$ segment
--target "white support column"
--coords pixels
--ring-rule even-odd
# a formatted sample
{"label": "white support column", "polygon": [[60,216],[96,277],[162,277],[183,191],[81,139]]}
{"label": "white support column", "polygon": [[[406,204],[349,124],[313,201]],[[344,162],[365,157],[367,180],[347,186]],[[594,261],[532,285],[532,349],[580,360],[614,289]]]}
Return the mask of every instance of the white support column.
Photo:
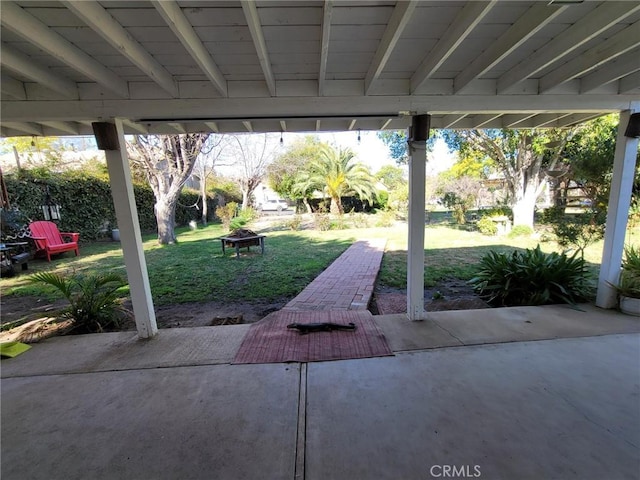
{"label": "white support column", "polygon": [[423,320],[427,317],[424,308],[424,262],[425,256],[424,252],[425,230],[425,186],[426,164],[426,141],[410,141],[408,145],[409,151],[409,197],[408,232],[407,279],[407,315],[410,320]]}
{"label": "white support column", "polygon": [[619,276],[625,237],[638,149],[638,139],[625,137],[625,133],[631,113],[636,112],[628,110],[620,113],[620,118],[617,137],[612,180],[608,208],[602,260],[597,290],[596,305],[602,308],[614,308],[617,304],[616,290],[610,284],[616,285]]}
{"label": "white support column", "polygon": [[[101,147],[101,140],[96,136],[99,148],[104,149],[108,168],[112,193],[126,269],[137,330],[140,338],[149,338],[155,335],[158,331],[149,282],[145,257],[142,246],[142,241],[124,136],[123,124],[121,119],[114,119],[118,138],[110,138],[111,142],[108,148]],[[119,149],[113,149],[116,145]]]}

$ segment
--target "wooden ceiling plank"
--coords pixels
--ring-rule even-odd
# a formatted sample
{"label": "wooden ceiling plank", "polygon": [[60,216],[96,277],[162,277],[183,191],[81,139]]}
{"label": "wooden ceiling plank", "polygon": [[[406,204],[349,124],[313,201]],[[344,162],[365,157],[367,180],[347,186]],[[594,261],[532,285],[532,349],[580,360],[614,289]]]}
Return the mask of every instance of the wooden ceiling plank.
{"label": "wooden ceiling plank", "polygon": [[179,5],[173,0],[151,1],[157,10],[200,68],[220,93],[224,96],[228,96],[228,86],[227,81],[201,40],[188,20],[183,13]]}
{"label": "wooden ceiling plank", "polygon": [[567,8],[566,6],[555,8],[542,2],[532,6],[502,35],[484,51],[467,67],[454,78],[454,93],[458,93],[472,81],[482,75],[500,62],[538,32]]}
{"label": "wooden ceiling plank", "polygon": [[3,122],[3,125],[8,128],[15,130],[34,136],[43,136],[43,131],[41,125],[31,122]]}
{"label": "wooden ceiling plank", "polygon": [[276,97],[276,88],[275,81],[263,32],[256,6],[255,0],[246,0],[241,2],[242,6],[254,44],[267,86],[272,97]]}
{"label": "wooden ceiling plank", "polygon": [[324,96],[324,92],[329,46],[331,31],[331,21],[333,10],[333,0],[325,0],[323,7],[322,34],[321,44],[320,65],[318,80],[318,96]]}
{"label": "wooden ceiling plank", "polygon": [[444,36],[441,37],[433,49],[428,53],[411,78],[411,91],[413,92],[419,89],[441,66],[453,53],[496,4],[497,0],[490,1],[468,2],[465,6],[458,14]]}
{"label": "wooden ceiling plank", "polygon": [[90,78],[105,88],[123,98],[129,98],[128,83],[60,35],[35,18],[13,2],[2,2],[2,15],[0,19],[3,26],[68,65],[75,70]]}
{"label": "wooden ceiling plank", "polygon": [[640,20],[639,20],[587,51],[578,56],[542,77],[539,82],[539,93],[544,93],[555,87],[572,79],[579,77],[592,70],[632,50],[640,45],[640,35],[637,34],[640,29]]}
{"label": "wooden ceiling plank", "polygon": [[41,124],[49,127],[56,130],[73,135],[79,135],[80,133],[78,125],[76,122],[60,121],[42,121]]}
{"label": "wooden ceiling plank", "polygon": [[601,86],[620,79],[630,74],[640,71],[640,52],[636,49],[619,57],[612,61],[607,63],[601,68],[585,76],[581,79],[580,92],[582,94],[592,91]]}
{"label": "wooden ceiling plank", "polygon": [[123,124],[129,128],[130,130],[134,130],[135,131],[139,134],[148,134],[149,130],[145,125],[132,121],[128,119],[123,119]]}
{"label": "wooden ceiling plank", "polygon": [[[11,97],[16,100],[26,100],[26,93],[24,83],[12,77],[3,74],[0,79],[0,89],[2,93],[7,95]],[[0,62],[4,54],[0,53]]]}
{"label": "wooden ceiling plank", "polygon": [[204,123],[206,127],[211,129],[214,133],[219,133],[219,127],[217,123],[218,122],[204,122]]}
{"label": "wooden ceiling plank", "polygon": [[640,71],[633,74],[628,75],[620,80],[619,85],[619,93],[622,94],[628,93],[633,90],[640,89]]}
{"label": "wooden ceiling plank", "polygon": [[49,68],[40,65],[35,61],[7,44],[3,43],[0,48],[0,63],[4,66],[26,77],[31,80],[67,97],[73,99],[78,99],[78,90],[75,82],[60,76],[52,72]]}
{"label": "wooden ceiling plank", "polygon": [[95,0],[68,0],[62,2],[63,4],[124,56],[134,64],[156,83],[174,98],[178,98],[179,94],[177,84],[172,76],[150,53],[127,32],[123,26],[119,23]]}
{"label": "wooden ceiling plank", "polygon": [[365,95],[369,94],[373,83],[378,79],[391,55],[403,31],[409,22],[418,4],[418,0],[405,1],[398,2],[393,12],[365,77]]}
{"label": "wooden ceiling plank", "polygon": [[565,30],[555,38],[522,61],[516,66],[501,76],[498,81],[498,93],[502,93],[509,88],[533,75],[568,55],[582,45],[596,37],[609,28],[630,15],[640,11],[640,4],[632,4],[628,2],[603,2],[602,4]]}

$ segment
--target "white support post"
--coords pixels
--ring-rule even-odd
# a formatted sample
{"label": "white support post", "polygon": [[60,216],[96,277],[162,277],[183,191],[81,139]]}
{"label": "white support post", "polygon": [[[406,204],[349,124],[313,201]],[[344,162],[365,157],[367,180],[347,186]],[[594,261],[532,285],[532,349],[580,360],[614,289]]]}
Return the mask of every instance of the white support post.
{"label": "white support post", "polygon": [[[109,175],[112,193],[126,268],[137,331],[140,338],[150,338],[157,333],[157,325],[150,288],[145,256],[142,246],[142,240],[125,142],[122,119],[115,119],[117,138],[112,138],[112,146],[115,141],[120,150],[104,148]],[[97,137],[99,148],[101,143]]]}
{"label": "white support post", "polygon": [[627,222],[630,205],[638,148],[638,138],[629,138],[624,135],[632,111],[628,110],[620,113],[620,118],[616,143],[613,172],[607,215],[603,252],[597,290],[596,305],[602,308],[615,308],[617,304],[617,295],[614,286],[618,282],[626,231]]}
{"label": "white support post", "polygon": [[407,278],[407,315],[410,320],[423,320],[427,317],[424,308],[424,262],[425,256],[424,252],[425,230],[425,186],[426,164],[426,141],[409,141],[409,200],[408,233]]}

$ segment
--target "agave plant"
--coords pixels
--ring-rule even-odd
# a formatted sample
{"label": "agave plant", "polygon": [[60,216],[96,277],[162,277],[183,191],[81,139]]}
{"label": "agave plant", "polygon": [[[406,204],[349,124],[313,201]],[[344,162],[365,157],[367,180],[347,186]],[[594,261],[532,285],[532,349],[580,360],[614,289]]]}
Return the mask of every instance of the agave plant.
{"label": "agave plant", "polygon": [[479,294],[494,306],[511,306],[540,305],[556,303],[567,303],[571,304],[588,299],[592,294],[593,288],[589,281],[590,275],[586,268],[584,259],[576,252],[571,256],[554,252],[549,254],[542,252],[539,246],[534,249],[529,249],[523,252],[515,251],[510,254],[491,251],[481,259],[478,273],[469,282]]}
{"label": "agave plant", "polygon": [[78,275],[73,275],[67,278],[53,272],[38,272],[30,277],[28,281],[32,283],[43,283],[54,287],[63,294],[70,304],[63,313],[64,317],[73,320],[73,329],[78,333],[93,333],[116,329],[120,326],[121,322],[129,313],[122,305],[117,291],[128,283],[119,275],[112,273],[82,276]]}

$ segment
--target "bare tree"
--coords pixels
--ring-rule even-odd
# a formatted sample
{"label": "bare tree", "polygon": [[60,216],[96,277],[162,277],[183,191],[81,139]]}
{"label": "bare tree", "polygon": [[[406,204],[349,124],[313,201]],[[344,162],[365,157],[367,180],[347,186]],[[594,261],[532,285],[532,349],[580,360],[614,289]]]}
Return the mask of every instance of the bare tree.
{"label": "bare tree", "polygon": [[203,225],[207,225],[208,208],[207,199],[207,181],[215,174],[214,169],[224,149],[226,144],[224,135],[210,135],[210,136],[200,154],[197,158],[192,174],[198,178],[199,183],[200,195],[202,199],[202,203],[201,220]]}
{"label": "bare tree", "polygon": [[240,186],[242,193],[242,208],[247,208],[250,204],[251,200],[251,196],[266,174],[267,167],[274,157],[277,144],[275,137],[267,134],[243,134],[233,136],[231,142],[234,158],[233,162],[234,168],[234,177]]}
{"label": "bare tree", "polygon": [[175,210],[179,196],[185,183],[192,172],[197,157],[210,134],[206,133],[194,133],[177,135],[137,135],[127,144],[132,162],[137,163],[144,171],[155,196],[155,213],[158,229],[158,244],[171,244],[176,243],[175,228]]}

